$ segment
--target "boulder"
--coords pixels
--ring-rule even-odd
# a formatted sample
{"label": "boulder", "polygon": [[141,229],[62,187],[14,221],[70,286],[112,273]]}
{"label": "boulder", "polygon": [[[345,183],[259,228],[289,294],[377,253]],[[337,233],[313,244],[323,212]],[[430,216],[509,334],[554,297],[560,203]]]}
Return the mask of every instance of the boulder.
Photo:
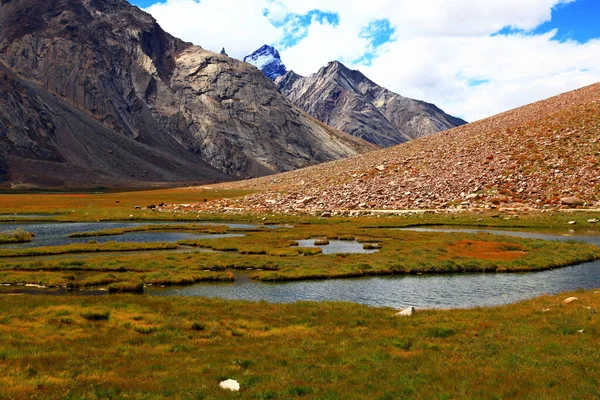
{"label": "boulder", "polygon": [[240,389],[240,385],[236,380],[228,379],[229,380],[222,381],[219,383],[219,387],[225,390],[235,391],[239,391]]}
{"label": "boulder", "polygon": [[570,298],[566,298],[563,302],[563,303],[567,304],[580,300],[576,297],[568,297]]}
{"label": "boulder", "polygon": [[398,316],[412,316],[416,311],[415,307],[411,306],[401,311],[396,314]]}
{"label": "boulder", "polygon": [[560,200],[562,205],[565,205],[571,207],[583,206],[584,205],[584,201],[576,197],[572,196],[571,197],[567,197]]}

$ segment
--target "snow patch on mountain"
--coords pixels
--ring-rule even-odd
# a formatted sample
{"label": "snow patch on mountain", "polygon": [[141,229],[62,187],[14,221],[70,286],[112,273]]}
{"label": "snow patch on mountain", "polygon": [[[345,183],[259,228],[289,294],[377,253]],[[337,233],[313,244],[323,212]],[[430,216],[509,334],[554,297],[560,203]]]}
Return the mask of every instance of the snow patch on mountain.
{"label": "snow patch on mountain", "polygon": [[287,71],[286,66],[281,61],[279,52],[275,48],[265,45],[260,48],[248,56],[244,57],[244,61],[256,67],[264,73],[269,79],[273,80],[284,75]]}

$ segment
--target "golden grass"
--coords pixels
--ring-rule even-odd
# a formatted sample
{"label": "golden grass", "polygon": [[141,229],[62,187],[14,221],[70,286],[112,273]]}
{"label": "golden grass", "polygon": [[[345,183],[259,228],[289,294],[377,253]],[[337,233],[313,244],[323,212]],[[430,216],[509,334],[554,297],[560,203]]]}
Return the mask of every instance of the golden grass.
{"label": "golden grass", "polygon": [[[302,397],[307,398],[381,399],[410,398],[528,398],[545,399],[568,398],[591,399],[597,397],[600,378],[600,292],[580,292],[546,296],[514,305],[466,310],[420,310],[412,317],[395,317],[396,310],[343,303],[315,303],[275,304],[188,298],[156,298],[121,295],[92,298],[77,297],[3,296],[0,305],[0,393],[7,398],[244,398],[253,399]],[[234,396],[218,388],[218,382],[230,378],[241,382],[241,392]],[[580,301],[564,305],[562,299],[576,295]]]}

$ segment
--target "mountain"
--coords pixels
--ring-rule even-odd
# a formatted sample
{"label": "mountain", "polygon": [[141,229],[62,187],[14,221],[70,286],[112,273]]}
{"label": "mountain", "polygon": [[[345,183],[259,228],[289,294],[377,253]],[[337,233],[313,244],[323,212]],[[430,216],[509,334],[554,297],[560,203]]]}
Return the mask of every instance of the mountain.
{"label": "mountain", "polygon": [[316,73],[306,77],[301,76],[291,71],[275,81],[279,90],[296,105],[324,123],[355,136],[383,147],[388,147],[417,138],[465,124],[464,120],[446,114],[435,105],[401,96],[377,85],[358,71],[349,69],[340,62],[335,61],[322,68]]}
{"label": "mountain", "polygon": [[[220,188],[261,189],[262,193],[245,197],[231,206],[248,210],[274,212],[326,212],[332,214],[374,210],[453,209],[491,209],[499,207],[527,209],[538,209],[573,206],[579,204],[600,208],[600,87],[599,83],[437,134],[414,140],[397,146],[342,160],[283,174],[232,184],[220,184]],[[205,207],[221,208],[220,203],[216,202]]]}
{"label": "mountain", "polygon": [[264,73],[269,79],[274,80],[279,77],[285,75],[287,71],[286,66],[281,61],[279,52],[275,48],[265,45],[246,57],[245,56],[243,61],[248,63],[256,67]]}
{"label": "mountain", "polygon": [[0,172],[5,185],[62,186],[144,186],[157,182],[206,182],[265,175],[350,156],[376,147],[320,123],[291,104],[261,72],[247,64],[182,41],[164,32],[152,17],[123,0],[2,0],[0,7],[0,65],[2,93],[0,97]]}

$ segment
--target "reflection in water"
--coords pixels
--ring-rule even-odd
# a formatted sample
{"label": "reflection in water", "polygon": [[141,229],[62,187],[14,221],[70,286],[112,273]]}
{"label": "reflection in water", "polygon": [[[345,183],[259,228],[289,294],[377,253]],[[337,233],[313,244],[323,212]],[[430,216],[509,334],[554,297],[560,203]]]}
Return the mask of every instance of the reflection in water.
{"label": "reflection in water", "polygon": [[317,248],[321,248],[324,255],[325,254],[337,254],[344,253],[365,254],[369,254],[379,251],[377,250],[365,250],[362,243],[356,241],[352,241],[330,240],[328,245],[315,245],[315,239],[310,239],[306,240],[298,240],[296,241],[300,247]]}

